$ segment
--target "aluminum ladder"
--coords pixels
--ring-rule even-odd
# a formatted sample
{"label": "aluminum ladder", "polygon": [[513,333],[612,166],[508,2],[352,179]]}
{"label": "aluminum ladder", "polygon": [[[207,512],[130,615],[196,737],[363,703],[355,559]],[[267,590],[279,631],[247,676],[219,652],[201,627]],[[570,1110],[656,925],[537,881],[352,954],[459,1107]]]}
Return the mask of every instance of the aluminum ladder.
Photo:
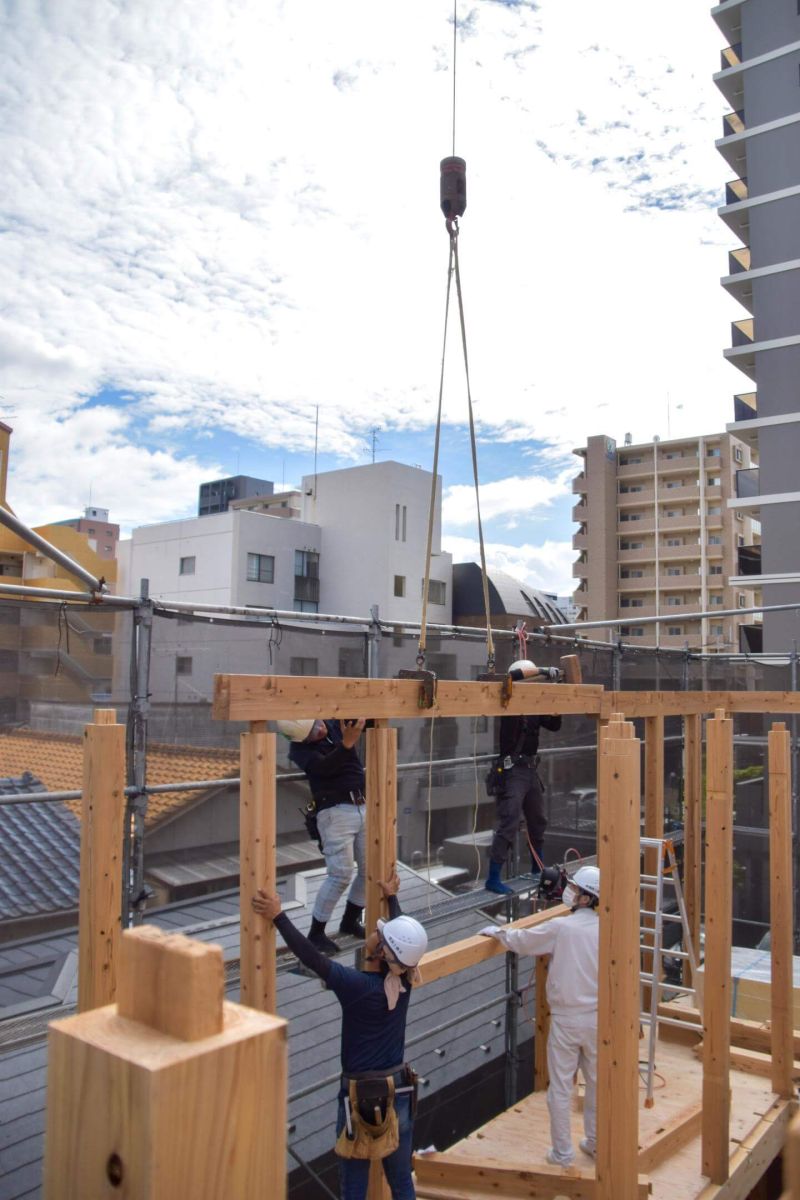
{"label": "aluminum ladder", "polygon": [[[651,955],[650,972],[640,971],[640,1021],[649,1027],[645,1107],[653,1107],[654,1101],[655,1054],[659,1022],[684,1024],[658,1015],[658,1009],[663,989],[695,997],[696,1006],[702,1013],[702,996],[700,988],[673,984],[662,979],[662,959],[664,955],[689,961],[693,985],[698,985],[697,959],[689,926],[675,850],[675,842],[683,839],[682,832],[670,838],[640,838],[641,851],[653,850],[657,852],[657,874],[641,874],[640,893],[655,892],[653,908],[648,908],[640,904],[640,950]],[[681,922],[682,950],[663,947],[664,922]],[[678,913],[664,911],[665,890],[668,886],[672,891],[671,898],[677,902]],[[643,1009],[643,995],[645,985],[650,989],[649,1012]]]}

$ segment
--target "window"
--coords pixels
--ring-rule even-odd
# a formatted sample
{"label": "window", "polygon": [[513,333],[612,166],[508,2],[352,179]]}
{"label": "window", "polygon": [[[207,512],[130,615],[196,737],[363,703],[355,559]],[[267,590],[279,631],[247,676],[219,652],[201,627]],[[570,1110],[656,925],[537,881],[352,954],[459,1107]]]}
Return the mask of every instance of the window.
{"label": "window", "polygon": [[682,452],[676,451],[670,451],[672,452],[667,452],[664,456],[666,460],[670,460],[679,459],[683,457]]}
{"label": "window", "polygon": [[711,631],[712,635],[719,637],[724,636],[724,626],[721,624],[711,624]]}
{"label": "window", "polygon": [[396,575],[394,577],[394,597],[404,597],[406,593],[405,589],[406,585],[406,576]]}
{"label": "window", "polygon": [[720,486],[721,482],[720,476],[712,476],[708,475],[707,478],[707,484],[709,487]]}
{"label": "window", "polygon": [[683,626],[667,626],[667,633],[672,636],[680,636],[683,632]]}
{"label": "window", "polygon": [[666,489],[670,490],[673,489],[680,488],[684,486],[684,480],[671,480],[666,482]]}
{"label": "window", "polygon": [[666,541],[666,545],[669,547],[675,547],[683,545],[683,538],[668,538]]}
{"label": "window", "polygon": [[741,534],[737,534],[737,547],[745,547],[745,537]]}
{"label": "window", "polygon": [[620,608],[628,608],[643,607],[644,605],[643,598],[623,597],[620,601]]}
{"label": "window", "polygon": [[407,505],[395,504],[395,540],[405,542],[407,529]]}
{"label": "window", "polygon": [[642,492],[643,488],[642,485],[620,485],[619,490],[621,494],[634,493]]}
{"label": "window", "polygon": [[721,606],[723,602],[723,597],[719,594],[715,594],[710,597],[709,602],[712,606]]}
{"label": "window", "polygon": [[682,568],[678,567],[667,567],[666,572],[666,576],[679,576],[683,574]]}
{"label": "window", "polygon": [[666,601],[667,606],[678,607],[682,606],[684,602],[682,596],[668,596]]}
{"label": "window", "polygon": [[642,519],[642,514],[636,513],[621,513],[620,516],[620,521],[623,522],[634,521],[638,521]]}
{"label": "window", "polygon": [[193,662],[192,657],[186,656],[176,656],[176,675],[187,676],[192,674]]}
{"label": "window", "polygon": [[248,582],[274,583],[274,556],[255,553],[247,553],[247,573],[246,577]]}
{"label": "window", "polygon": [[620,459],[620,466],[631,465],[636,465],[641,464],[642,460],[641,457],[628,457]]}
{"label": "window", "polygon": [[624,579],[635,578],[643,578],[643,570],[639,569],[622,569],[620,572],[620,578]]}
{"label": "window", "polygon": [[643,628],[639,626],[622,626],[620,630],[621,636],[626,637],[630,637],[643,636],[644,632]]}
{"label": "window", "polygon": [[721,545],[722,541],[721,537],[717,535],[711,535],[708,539],[708,545]]}
{"label": "window", "polygon": [[180,575],[194,575],[195,573],[196,560],[195,556],[180,557],[179,572]]}
{"label": "window", "polygon": [[742,448],[736,445],[733,452],[735,461],[740,464],[743,463],[744,459]]}
{"label": "window", "polygon": [[739,593],[737,597],[737,605],[739,608],[743,608],[747,606],[746,597],[744,593]]}
{"label": "window", "polygon": [[712,564],[709,568],[708,575],[722,575],[723,569],[721,565],[717,564]]}
{"label": "window", "polygon": [[620,541],[620,550],[640,550],[644,548],[644,543],[640,541]]}
{"label": "window", "polygon": [[706,457],[721,457],[721,451],[719,447],[708,447],[706,450]]}
{"label": "window", "polygon": [[[436,605],[446,605],[446,582],[432,579],[429,580],[428,603]],[[424,579],[421,582],[421,595],[424,588]]]}
{"label": "window", "polygon": [[680,517],[684,515],[684,509],[673,509],[671,510],[667,510],[665,514],[667,518],[673,518]]}
{"label": "window", "polygon": [[298,676],[317,676],[319,672],[318,667],[318,659],[309,657],[290,657],[290,674]]}
{"label": "window", "polygon": [[721,515],[721,505],[709,505],[707,510],[708,516],[717,516]]}
{"label": "window", "polygon": [[105,545],[103,550],[107,553],[112,553],[113,551],[113,546],[111,545]]}
{"label": "window", "polygon": [[743,521],[744,515],[741,510],[735,510],[735,517],[737,521]]}
{"label": "window", "polygon": [[87,531],[88,535],[95,535],[97,530],[93,527],[89,527]]}

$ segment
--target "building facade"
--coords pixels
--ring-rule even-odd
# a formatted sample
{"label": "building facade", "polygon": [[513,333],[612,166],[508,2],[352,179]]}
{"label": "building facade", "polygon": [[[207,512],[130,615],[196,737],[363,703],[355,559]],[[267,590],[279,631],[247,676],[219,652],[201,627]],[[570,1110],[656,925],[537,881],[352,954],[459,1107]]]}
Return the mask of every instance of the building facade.
{"label": "building facade", "polygon": [[60,526],[67,527],[85,535],[92,550],[102,559],[115,559],[119,540],[119,524],[109,522],[109,510],[90,506],[86,506],[83,517],[69,519],[54,523]]}
{"label": "building facade", "polygon": [[[723,118],[723,135],[715,144],[733,173],[720,215],[742,245],[731,251],[723,285],[750,315],[732,324],[732,344],[724,356],[748,378],[748,388],[734,398],[734,421],[726,428],[758,451],[759,467],[737,477],[738,490],[729,505],[761,520],[763,541],[748,581],[761,587],[765,605],[800,602],[800,387],[800,155],[800,9],[795,0],[727,0],[711,11],[727,43],[715,82],[733,110]],[[798,611],[764,614],[764,649],[770,651],[788,650],[800,635]],[[742,577],[731,581],[735,589],[745,582]]]}
{"label": "building facade", "polygon": [[[605,435],[588,438],[586,446],[574,452],[583,459],[583,468],[572,484],[577,501],[572,513],[579,526],[572,543],[579,556],[572,570],[580,582],[573,596],[581,621],[621,619],[619,630],[610,632],[646,645],[685,646],[712,651],[737,652],[747,636],[746,649],[756,649],[753,616],[713,616],[697,621],[685,621],[686,614],[752,607],[759,602],[757,586],[744,571],[748,554],[758,553],[760,533],[750,510],[730,504],[739,472],[757,469],[753,448],[728,433],[704,437],[619,446]],[[624,618],[659,616],[670,619],[651,625],[626,625]]]}
{"label": "building facade", "polygon": [[[224,512],[134,529],[131,540],[120,545],[121,591],[138,594],[140,580],[147,577],[153,598],[206,604],[245,605],[282,610],[365,616],[377,604],[382,619],[395,622],[416,621],[420,618],[431,473],[391,461],[304,477],[300,490],[239,501]],[[428,618],[431,623],[450,624],[452,613],[452,558],[441,550],[441,479],[436,489]]]}
{"label": "building facade", "polygon": [[227,511],[228,507],[235,501],[261,496],[271,496],[275,490],[272,482],[252,477],[238,475],[236,476],[200,484],[198,496],[198,516],[205,516]]}

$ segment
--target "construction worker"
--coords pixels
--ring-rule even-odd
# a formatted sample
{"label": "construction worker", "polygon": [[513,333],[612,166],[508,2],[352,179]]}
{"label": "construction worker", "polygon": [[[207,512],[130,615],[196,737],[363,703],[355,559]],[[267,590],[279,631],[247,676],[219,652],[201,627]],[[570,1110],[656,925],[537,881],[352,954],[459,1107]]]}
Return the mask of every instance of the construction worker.
{"label": "construction worker", "polygon": [[[498,756],[492,770],[496,781],[494,793],[496,808],[496,825],[489,853],[488,874],[485,883],[486,890],[499,894],[508,894],[513,890],[501,881],[501,871],[514,844],[522,815],[525,819],[531,851],[531,870],[535,875],[542,871],[543,841],[547,820],[545,815],[543,789],[537,768],[540,727],[556,733],[561,727],[561,716],[505,716],[500,719]],[[511,678],[524,678],[529,674],[543,674],[530,660],[519,660],[508,667]],[[559,678],[559,672],[553,668],[552,677]]]}
{"label": "construction worker", "polygon": [[413,1119],[416,1102],[416,1076],[405,1063],[405,1033],[411,987],[419,976],[417,965],[427,949],[427,936],[420,922],[402,913],[397,898],[400,880],[395,873],[390,880],[379,884],[389,903],[389,921],[379,920],[365,947],[365,970],[349,968],[319,952],[281,910],[279,898],[260,889],[252,901],[254,912],[272,921],[288,946],[306,967],[317,973],[342,1006],[341,1064],[342,1076],[338,1100],[336,1153],[339,1157],[341,1200],[367,1200],[371,1160],[380,1158],[393,1200],[414,1200],[416,1194],[412,1177],[412,1145]]}
{"label": "construction worker", "polygon": [[571,908],[571,913],[531,929],[507,930],[500,926],[490,926],[480,930],[483,935],[493,937],[510,951],[520,954],[551,956],[547,981],[547,998],[551,1013],[547,1050],[549,1084],[547,1094],[552,1144],[546,1159],[552,1165],[570,1166],[575,1158],[571,1133],[571,1101],[575,1072],[580,1067],[586,1086],[583,1115],[585,1137],[578,1143],[585,1154],[594,1158],[596,1147],[596,1078],[598,981],[600,872],[596,866],[582,866],[574,873],[563,893],[562,902]]}
{"label": "construction worker", "polygon": [[[337,903],[350,884],[350,890],[338,932],[364,939],[365,933],[361,919],[365,895],[365,773],[356,748],[365,724],[365,720],[298,720],[277,722],[279,732],[290,740],[289,759],[307,774],[312,794],[306,824],[316,830],[327,867],[327,876],[317,895],[309,937],[312,944],[323,953],[334,954],[339,950],[338,944],[326,934],[326,925]],[[354,859],[357,873],[353,879]]]}

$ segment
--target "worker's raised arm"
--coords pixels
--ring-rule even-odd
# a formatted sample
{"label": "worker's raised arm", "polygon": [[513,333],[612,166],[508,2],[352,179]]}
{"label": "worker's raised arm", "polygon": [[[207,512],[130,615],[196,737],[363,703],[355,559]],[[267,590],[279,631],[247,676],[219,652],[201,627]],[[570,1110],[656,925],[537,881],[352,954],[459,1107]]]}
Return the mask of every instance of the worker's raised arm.
{"label": "worker's raised arm", "polygon": [[507,929],[502,926],[487,926],[480,930],[481,935],[493,937],[508,950],[518,954],[535,956],[553,953],[557,939],[559,922],[564,918],[556,918],[537,927],[529,929]]}

